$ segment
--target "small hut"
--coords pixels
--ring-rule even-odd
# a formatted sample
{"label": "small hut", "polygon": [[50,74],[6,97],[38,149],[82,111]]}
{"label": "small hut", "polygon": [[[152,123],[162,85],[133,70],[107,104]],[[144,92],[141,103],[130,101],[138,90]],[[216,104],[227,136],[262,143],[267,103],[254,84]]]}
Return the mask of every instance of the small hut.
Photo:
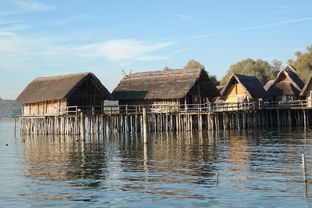
{"label": "small hut", "polygon": [[300,93],[300,96],[305,97],[307,102],[307,106],[310,107],[312,107],[312,75],[311,75],[305,84],[303,88]]}
{"label": "small hut", "polygon": [[259,99],[264,98],[266,94],[264,89],[262,85],[258,79],[254,76],[250,76],[238,74],[233,74],[228,81],[221,91],[221,96],[216,100],[219,102],[231,103],[250,102],[258,102]]}
{"label": "small hut", "polygon": [[287,65],[284,69],[280,71],[275,79],[267,82],[264,87],[267,92],[267,100],[270,101],[284,101],[295,100],[300,99],[300,93],[304,85],[303,81],[299,78],[295,72],[296,70],[293,66],[289,65]]}
{"label": "small hut", "polygon": [[[22,104],[23,116],[52,116],[66,113],[69,111],[79,110],[87,113],[93,110],[93,112],[95,107],[102,106],[103,101],[111,98],[109,91],[105,88],[93,73],[88,72],[86,73],[81,73],[49,77],[39,77],[32,81],[22,92],[15,101],[16,104]],[[96,110],[102,110],[102,107]]]}
{"label": "small hut", "polygon": [[200,104],[205,103],[211,98],[219,96],[218,90],[213,82],[212,82],[207,73],[203,68],[185,68],[183,69],[166,69],[162,71],[157,71],[137,73],[128,75],[123,78],[113,92],[112,95],[114,99],[119,100],[120,105],[151,105],[155,107],[163,105],[170,106],[175,106],[191,104]]}

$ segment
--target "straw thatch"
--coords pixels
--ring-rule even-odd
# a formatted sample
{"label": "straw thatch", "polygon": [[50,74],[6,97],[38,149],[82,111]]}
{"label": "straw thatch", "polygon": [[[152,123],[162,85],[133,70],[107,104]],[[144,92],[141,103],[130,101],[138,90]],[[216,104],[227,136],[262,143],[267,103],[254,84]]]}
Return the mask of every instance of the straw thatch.
{"label": "straw thatch", "polygon": [[160,71],[146,72],[131,74],[124,77],[119,84],[114,90],[112,94],[113,98],[117,100],[157,100],[176,99],[180,99],[186,96],[195,84],[198,82],[200,87],[200,93],[202,97],[214,97],[220,95],[216,87],[210,79],[207,73],[204,69],[195,68],[193,69],[182,69],[172,70],[174,69]]}
{"label": "straw thatch", "polygon": [[307,90],[310,89],[311,89],[312,80],[312,76],[311,74],[304,86],[300,93],[300,96],[307,96],[308,95],[307,92],[308,94]]}
{"label": "straw thatch", "polygon": [[109,92],[101,83],[93,73],[87,72],[85,73],[81,73],[49,77],[41,77],[37,78],[30,83],[22,92],[15,101],[16,104],[34,103],[53,100],[58,100],[68,98],[81,84],[90,79],[102,95],[107,99],[111,97]]}
{"label": "straw thatch", "polygon": [[275,96],[290,95],[294,95],[298,96],[300,93],[304,85],[303,81],[299,78],[295,72],[295,68],[293,66],[289,65],[279,72],[276,78],[277,79],[271,80],[265,84],[265,88],[268,96]]}
{"label": "straw thatch", "polygon": [[230,78],[227,83],[223,89],[221,93],[221,96],[226,96],[229,88],[230,88],[233,82],[235,81],[241,85],[245,90],[245,91],[250,98],[262,98],[266,96],[266,93],[262,85],[258,79],[258,78],[254,76],[250,76],[238,74],[233,74]]}

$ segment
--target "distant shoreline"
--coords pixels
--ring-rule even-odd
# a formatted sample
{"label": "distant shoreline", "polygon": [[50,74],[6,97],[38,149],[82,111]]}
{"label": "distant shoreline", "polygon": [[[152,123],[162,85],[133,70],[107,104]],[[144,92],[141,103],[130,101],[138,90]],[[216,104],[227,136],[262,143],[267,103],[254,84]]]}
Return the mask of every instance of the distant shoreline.
{"label": "distant shoreline", "polygon": [[0,118],[0,122],[6,122],[13,121],[13,119],[9,118]]}

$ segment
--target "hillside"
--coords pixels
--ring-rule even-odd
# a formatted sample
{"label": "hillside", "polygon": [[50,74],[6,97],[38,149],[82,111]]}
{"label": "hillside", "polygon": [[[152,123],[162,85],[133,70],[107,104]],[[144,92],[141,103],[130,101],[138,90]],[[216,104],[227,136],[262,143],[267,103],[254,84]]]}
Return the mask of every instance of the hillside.
{"label": "hillside", "polygon": [[14,100],[4,100],[0,98],[0,120],[6,119],[16,115],[21,115],[21,105],[17,105],[13,104]]}

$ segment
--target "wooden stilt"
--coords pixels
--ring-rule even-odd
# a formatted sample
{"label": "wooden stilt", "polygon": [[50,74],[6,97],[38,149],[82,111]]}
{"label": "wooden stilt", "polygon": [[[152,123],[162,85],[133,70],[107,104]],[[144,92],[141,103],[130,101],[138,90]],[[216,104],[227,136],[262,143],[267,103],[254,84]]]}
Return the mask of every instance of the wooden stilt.
{"label": "wooden stilt", "polygon": [[147,112],[146,108],[143,108],[143,132],[144,144],[147,144],[148,143],[147,132],[148,131],[147,126]]}
{"label": "wooden stilt", "polygon": [[83,112],[80,112],[80,136],[81,140],[83,140],[84,142],[85,138],[85,117]]}

